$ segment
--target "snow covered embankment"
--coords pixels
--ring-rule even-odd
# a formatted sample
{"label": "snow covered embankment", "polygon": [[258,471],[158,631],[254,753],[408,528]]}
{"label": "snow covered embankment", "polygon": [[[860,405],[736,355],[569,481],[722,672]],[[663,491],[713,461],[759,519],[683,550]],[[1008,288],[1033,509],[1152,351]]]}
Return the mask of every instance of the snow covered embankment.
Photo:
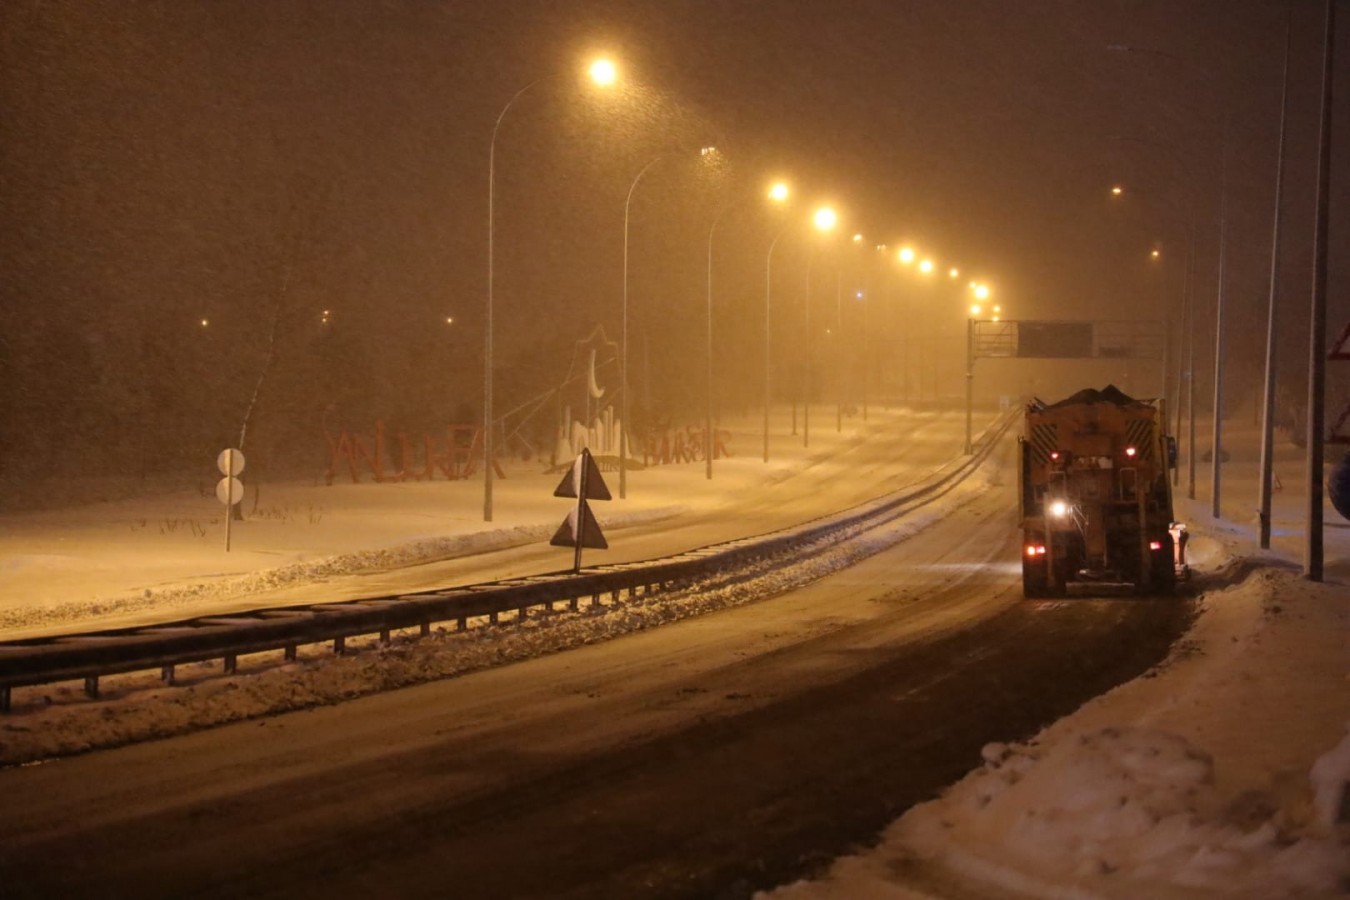
{"label": "snow covered embankment", "polygon": [[1346,820],[1350,774],[1350,679],[1347,675],[1350,599],[1343,585],[1309,584],[1287,568],[1259,568],[1236,586],[1204,595],[1198,624],[1160,668],[1097,699],[1022,745],[991,744],[983,750],[985,763],[934,801],[913,808],[885,832],[877,849],[837,861],[826,877],[773,891],[775,900],[877,896],[1029,896],[1041,898],[1274,898],[1350,896],[1350,824]]}

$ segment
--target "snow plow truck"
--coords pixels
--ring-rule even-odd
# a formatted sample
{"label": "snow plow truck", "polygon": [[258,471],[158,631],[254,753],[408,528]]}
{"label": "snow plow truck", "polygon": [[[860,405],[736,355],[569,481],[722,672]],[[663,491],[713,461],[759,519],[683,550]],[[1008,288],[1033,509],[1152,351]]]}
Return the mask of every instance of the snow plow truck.
{"label": "snow plow truck", "polygon": [[1166,434],[1163,401],[1133,399],[1111,385],[1102,390],[1086,389],[1052,405],[1036,399],[1027,405],[1024,434],[1019,438],[1023,585],[1026,598],[1058,597],[1071,594],[1170,593],[1189,572],[1185,560],[1186,527],[1174,520],[1169,470],[1176,462],[1176,442]]}

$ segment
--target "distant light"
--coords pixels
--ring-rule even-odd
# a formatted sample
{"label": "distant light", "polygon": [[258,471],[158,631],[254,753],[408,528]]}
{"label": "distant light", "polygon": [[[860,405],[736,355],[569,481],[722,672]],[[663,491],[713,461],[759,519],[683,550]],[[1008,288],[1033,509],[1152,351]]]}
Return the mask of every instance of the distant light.
{"label": "distant light", "polygon": [[899,262],[905,265],[909,265],[914,262],[916,255],[915,250],[910,247],[904,246],[898,252],[897,257]]}
{"label": "distant light", "polygon": [[920,272],[924,274],[930,274],[934,269],[934,264],[932,260],[926,258],[920,262],[918,267]]}
{"label": "distant light", "polygon": [[876,250],[884,253],[887,249],[887,245],[883,243],[876,245]]}
{"label": "distant light", "polygon": [[1156,260],[1160,258],[1161,253],[1160,250],[1155,248],[1151,252],[1151,257]]}
{"label": "distant light", "polygon": [[863,235],[860,233],[855,233],[852,237],[852,241],[855,243],[861,243],[863,239]]}
{"label": "distant light", "polygon": [[954,267],[950,268],[948,272],[949,278],[954,279],[958,278],[960,275],[959,269]]}
{"label": "distant light", "polygon": [[998,315],[993,315],[992,318],[992,322],[996,322],[1000,321],[1000,316]]}
{"label": "distant light", "polygon": [[453,324],[455,320],[452,316],[447,316],[445,320],[447,324]]}
{"label": "distant light", "polygon": [[831,207],[822,207],[816,211],[813,217],[814,226],[819,230],[824,231],[829,231],[833,229],[837,223],[838,217],[836,212]]}
{"label": "distant light", "polygon": [[1062,500],[1056,500],[1051,503],[1050,510],[1052,516],[1057,517],[1062,517],[1066,516],[1069,510],[1068,504]]}
{"label": "distant light", "polygon": [[1162,543],[1159,541],[1150,541],[1149,548],[1153,551],[1158,551],[1162,549]]}
{"label": "distant light", "polygon": [[612,85],[617,79],[617,69],[615,64],[607,59],[599,59],[592,63],[589,70],[590,77],[597,84],[603,86]]}
{"label": "distant light", "polygon": [[974,294],[977,299],[982,300],[988,299],[990,295],[990,290],[988,286],[983,284],[977,284],[974,288]]}
{"label": "distant light", "polygon": [[1136,448],[1131,446],[1126,448],[1125,452],[1126,456],[1133,458],[1137,454]]}
{"label": "distant light", "polygon": [[713,146],[707,146],[700,149],[701,156],[706,157],[717,153],[717,148]]}
{"label": "distant light", "polygon": [[977,316],[981,314],[982,307],[978,304],[974,304],[970,306],[970,314],[973,316]]}
{"label": "distant light", "polygon": [[1001,313],[1001,307],[1000,305],[996,305],[994,306],[993,307],[993,312],[997,313]]}
{"label": "distant light", "polygon": [[204,328],[209,326],[209,320],[205,318],[200,320],[200,326]]}
{"label": "distant light", "polygon": [[768,192],[768,196],[772,200],[780,203],[786,201],[790,194],[789,186],[783,181],[773,183]]}
{"label": "distant light", "polygon": [[1121,186],[1117,185],[1111,188],[1111,194],[1114,196],[1119,196],[1123,194],[1123,189]]}
{"label": "distant light", "polygon": [[864,293],[861,289],[855,292],[855,299],[864,299]]}

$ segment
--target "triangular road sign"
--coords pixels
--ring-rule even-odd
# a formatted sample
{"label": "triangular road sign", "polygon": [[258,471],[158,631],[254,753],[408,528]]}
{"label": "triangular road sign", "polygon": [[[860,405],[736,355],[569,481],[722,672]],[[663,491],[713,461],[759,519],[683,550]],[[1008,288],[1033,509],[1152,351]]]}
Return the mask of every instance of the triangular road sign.
{"label": "triangular road sign", "polygon": [[578,456],[555,490],[554,497],[577,498],[584,488],[584,500],[612,500],[610,492],[603,480],[599,469],[588,449],[584,448]]}
{"label": "triangular road sign", "polygon": [[580,511],[583,528],[581,534],[581,547],[595,549],[608,549],[608,545],[594,516],[584,500],[570,512],[549,543],[554,546],[569,547],[578,547],[578,532],[577,523],[578,511]]}
{"label": "triangular road sign", "polygon": [[1340,336],[1333,345],[1328,357],[1329,360],[1350,360],[1350,322],[1347,322]]}

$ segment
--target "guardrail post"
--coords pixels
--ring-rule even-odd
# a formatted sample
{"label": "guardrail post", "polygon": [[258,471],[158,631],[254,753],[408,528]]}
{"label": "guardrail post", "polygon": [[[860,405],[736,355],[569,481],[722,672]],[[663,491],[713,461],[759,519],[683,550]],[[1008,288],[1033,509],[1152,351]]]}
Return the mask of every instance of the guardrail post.
{"label": "guardrail post", "polygon": [[431,624],[429,621],[420,622],[420,637],[426,637],[430,636],[431,630]]}
{"label": "guardrail post", "polygon": [[460,616],[457,620],[457,631],[461,632],[467,630],[467,616]]}
{"label": "guardrail post", "polygon": [[390,630],[386,628],[380,631],[379,640],[381,644],[387,645],[391,643]]}
{"label": "guardrail post", "polygon": [[333,646],[333,652],[337,655],[343,655],[345,652],[345,637],[339,636],[334,639]]}
{"label": "guardrail post", "polygon": [[0,713],[8,713],[11,709],[11,690],[10,686],[0,686]]}
{"label": "guardrail post", "polygon": [[284,649],[284,660],[290,662],[296,661],[297,656],[297,646],[294,644],[287,644]]}
{"label": "guardrail post", "polygon": [[92,699],[97,699],[99,695],[99,677],[96,675],[84,677],[84,691],[87,696]]}
{"label": "guardrail post", "polygon": [[237,656],[234,654],[226,654],[223,659],[223,666],[224,674],[235,674],[237,670]]}
{"label": "guardrail post", "polygon": [[161,668],[161,679],[166,685],[173,685],[175,682],[175,666],[171,664],[170,665],[166,665]]}
{"label": "guardrail post", "polygon": [[579,605],[579,597],[574,596],[569,599],[569,609],[574,612],[578,611]]}

